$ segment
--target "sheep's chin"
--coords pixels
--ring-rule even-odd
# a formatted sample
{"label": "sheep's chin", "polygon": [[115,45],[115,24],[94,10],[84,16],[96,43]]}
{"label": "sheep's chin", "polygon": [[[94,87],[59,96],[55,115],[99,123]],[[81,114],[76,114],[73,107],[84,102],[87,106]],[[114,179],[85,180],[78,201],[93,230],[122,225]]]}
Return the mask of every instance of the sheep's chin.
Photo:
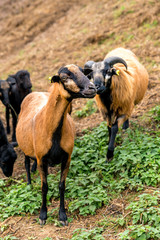
{"label": "sheep's chin", "polygon": [[106,87],[105,86],[101,86],[101,87],[97,89],[97,94],[101,94],[106,91]]}

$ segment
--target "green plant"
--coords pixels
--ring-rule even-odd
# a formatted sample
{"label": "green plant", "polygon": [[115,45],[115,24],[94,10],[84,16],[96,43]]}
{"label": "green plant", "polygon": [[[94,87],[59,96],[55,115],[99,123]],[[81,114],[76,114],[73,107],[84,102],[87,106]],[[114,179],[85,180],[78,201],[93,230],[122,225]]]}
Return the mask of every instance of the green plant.
{"label": "green plant", "polygon": [[128,223],[128,218],[132,221],[132,225],[131,225],[122,233],[120,233],[120,239],[124,240],[127,239],[138,239],[142,240],[151,239],[157,240],[160,239],[160,209],[159,205],[160,201],[160,196],[158,191],[156,191],[152,194],[147,194],[145,193],[139,196],[139,200],[137,201],[131,202],[129,206],[126,208],[130,210],[130,211],[126,219],[123,219],[123,222],[127,221]]}
{"label": "green plant", "polygon": [[42,240],[53,240],[53,238],[49,237],[47,237]]}
{"label": "green plant", "polygon": [[[146,185],[156,187],[160,182],[160,157],[159,138],[158,134],[152,134],[152,132],[138,126],[137,123],[131,123],[131,129],[129,129],[124,133],[120,130],[117,136],[117,141],[118,145],[115,149],[115,154],[113,160],[106,164],[106,158],[108,135],[107,125],[104,121],[100,126],[90,131],[85,131],[85,134],[81,137],[76,139],[74,149],[72,155],[72,160],[66,183],[66,190],[65,197],[68,198],[68,211],[73,212],[77,209],[80,215],[95,214],[97,209],[108,203],[112,199],[120,194],[123,190],[127,188],[131,190],[133,189],[137,191],[144,189]],[[33,186],[26,186],[23,180],[17,181],[15,184],[14,180],[10,180],[6,181],[0,180],[0,196],[1,200],[0,205],[0,218],[3,219],[17,214],[20,215],[38,213],[41,203],[40,177],[32,178]],[[51,198],[57,199],[59,196],[58,183],[59,185],[60,174],[59,167],[56,167],[57,173],[48,175],[48,180],[49,190],[47,196],[48,204],[49,206]],[[58,210],[54,209],[48,216],[48,221],[57,224]],[[124,225],[122,221],[120,225]]]}
{"label": "green plant", "polygon": [[75,114],[77,117],[81,118],[89,116],[97,111],[97,107],[94,106],[94,102],[95,104],[94,100],[89,100],[86,104],[86,106],[81,110],[76,111]]}
{"label": "green plant", "polygon": [[143,194],[139,196],[139,201],[133,202],[126,208],[129,209],[133,212],[131,212],[132,220],[133,224],[138,224],[136,223],[144,224],[148,223],[150,225],[154,227],[160,224],[160,207],[158,207],[160,202],[160,197],[159,192],[155,191],[152,195],[150,194]]}
{"label": "green plant", "polygon": [[151,111],[150,109],[150,113],[152,114],[152,119],[156,121],[158,124],[160,121],[160,105],[155,106]]}
{"label": "green plant", "polygon": [[96,228],[94,229],[89,230],[83,229],[77,229],[75,230],[73,235],[71,239],[72,240],[89,240],[87,239],[96,240],[104,240],[106,239],[102,236],[103,228]]}
{"label": "green plant", "polygon": [[0,240],[20,240],[18,238],[14,236],[9,235],[7,236],[6,236],[2,238],[0,236]]}
{"label": "green plant", "polygon": [[1,233],[2,233],[8,229],[9,227],[9,225],[5,224],[0,226],[2,227],[0,229],[1,229]]}

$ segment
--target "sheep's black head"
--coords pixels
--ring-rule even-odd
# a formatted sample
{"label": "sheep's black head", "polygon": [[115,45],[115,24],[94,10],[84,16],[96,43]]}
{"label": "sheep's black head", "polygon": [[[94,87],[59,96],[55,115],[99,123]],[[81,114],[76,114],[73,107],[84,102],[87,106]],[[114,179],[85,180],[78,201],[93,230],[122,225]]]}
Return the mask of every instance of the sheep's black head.
{"label": "sheep's black head", "polygon": [[15,75],[10,75],[10,77],[14,78],[16,81],[18,88],[23,90],[27,92],[28,93],[32,92],[31,91],[32,86],[30,78],[30,75],[28,71],[24,70],[22,70],[18,71]]}
{"label": "sheep's black head", "polygon": [[59,74],[52,77],[51,82],[61,82],[65,90],[68,92],[71,99],[76,98],[93,98],[96,94],[96,90],[94,85],[83,73],[82,69],[75,65],[71,64],[72,65],[66,65],[66,66],[59,69],[58,73]]}
{"label": "sheep's black head", "polygon": [[16,160],[17,156],[12,145],[10,144],[5,144],[0,147],[0,166],[3,172],[6,177],[10,177],[11,176],[13,172],[13,168],[15,160]]}
{"label": "sheep's black head", "polygon": [[8,106],[10,104],[9,100],[10,86],[8,82],[4,80],[0,80],[0,99],[5,106]]}
{"label": "sheep's black head", "polygon": [[127,70],[127,65],[125,61],[121,58],[117,57],[110,57],[100,62],[88,61],[84,66],[84,72],[90,79],[93,78],[94,83],[97,90],[97,93],[100,94],[110,87],[111,83],[112,76],[117,74],[117,70],[112,66],[117,63],[122,63],[126,68]]}

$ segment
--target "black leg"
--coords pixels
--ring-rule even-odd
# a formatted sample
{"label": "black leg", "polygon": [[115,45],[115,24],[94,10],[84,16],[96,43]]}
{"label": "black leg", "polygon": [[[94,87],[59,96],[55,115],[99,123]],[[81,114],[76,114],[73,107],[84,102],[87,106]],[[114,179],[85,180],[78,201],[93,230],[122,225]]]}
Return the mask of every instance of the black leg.
{"label": "black leg", "polygon": [[108,144],[109,144],[111,136],[111,127],[108,126],[109,137],[109,141]]}
{"label": "black leg", "polygon": [[42,193],[42,204],[40,212],[39,221],[40,219],[40,224],[43,225],[46,223],[47,215],[47,209],[46,202],[48,189],[47,178],[48,170],[48,166],[47,161],[43,160],[45,161],[42,160],[42,166],[40,166],[41,183]]}
{"label": "black leg", "polygon": [[6,120],[7,128],[6,126],[7,134],[10,134],[10,130],[9,117],[9,109],[10,111],[9,107],[6,107]]}
{"label": "black leg", "polygon": [[60,205],[59,216],[59,220],[63,226],[68,225],[67,217],[65,209],[64,199],[65,189],[65,182],[69,169],[70,162],[70,158],[68,159],[67,160],[66,156],[62,162],[61,167],[61,177],[59,185],[60,199]]}
{"label": "black leg", "polygon": [[59,216],[59,220],[62,224],[62,225],[66,226],[64,225],[68,225],[66,212],[65,211],[64,199],[65,187],[65,181],[59,183],[60,200],[60,205]]}
{"label": "black leg", "polygon": [[37,160],[34,160],[34,162],[32,166],[31,172],[35,172],[37,168]]}
{"label": "black leg", "polygon": [[127,119],[123,124],[123,125],[122,129],[127,130],[125,129],[129,128],[129,119]]}
{"label": "black leg", "polygon": [[15,131],[17,123],[17,117],[13,111],[14,110],[11,110],[12,114],[12,119],[13,117],[12,122],[13,128],[12,141],[15,142],[16,142],[16,136]]}
{"label": "black leg", "polygon": [[27,174],[27,180],[28,184],[27,182],[28,185],[31,184],[31,180],[30,171],[30,158],[27,156],[25,156],[25,166]]}
{"label": "black leg", "polygon": [[107,157],[107,161],[111,161],[113,157],[114,151],[114,144],[117,132],[118,132],[118,126],[117,121],[111,128],[111,134],[110,141],[108,147]]}

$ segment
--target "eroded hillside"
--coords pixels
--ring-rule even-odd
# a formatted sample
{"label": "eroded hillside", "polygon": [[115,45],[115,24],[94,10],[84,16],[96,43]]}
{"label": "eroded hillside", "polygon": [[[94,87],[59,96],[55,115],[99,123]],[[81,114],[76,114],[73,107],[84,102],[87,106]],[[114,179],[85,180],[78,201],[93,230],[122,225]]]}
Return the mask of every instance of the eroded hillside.
{"label": "eroded hillside", "polygon": [[[74,0],[44,0],[36,0],[32,1],[28,0],[0,0],[0,79],[5,79],[8,75],[16,72],[21,69],[26,69],[30,72],[33,85],[33,91],[46,91],[50,85],[48,78],[57,72],[62,65],[73,63],[82,67],[87,60],[102,60],[108,51],[120,46],[131,49],[138,57],[147,69],[149,73],[150,81],[148,89],[144,99],[135,109],[132,115],[133,119],[160,102],[160,4],[160,0],[152,0],[148,1],[142,0],[119,1],[115,0],[82,0],[78,1]],[[45,229],[40,228],[35,222],[35,216],[31,220],[17,217],[19,223],[16,228],[15,221],[12,217],[9,225],[15,227],[17,235],[22,240],[30,239],[23,236],[24,230],[29,238],[32,234],[29,232],[37,230],[37,235],[35,239],[41,240],[46,236],[46,232],[56,236],[55,239],[69,239],[73,231],[77,227],[92,226],[95,221],[95,217],[98,221],[101,217],[101,210],[98,216],[87,218],[78,216],[68,228],[60,229],[53,226],[47,225]],[[102,120],[99,111],[83,119],[75,119],[77,134],[80,134],[82,129],[98,125]],[[14,173],[14,177],[24,172],[23,163],[23,156],[20,150],[17,148],[18,158]],[[73,117],[76,110],[82,108],[87,100],[82,99],[73,101]],[[4,106],[0,102],[0,116],[4,123]],[[12,233],[12,227],[9,228]],[[18,171],[17,165],[20,167]],[[53,204],[57,206],[57,202]],[[114,237],[110,239],[118,239]]]}

